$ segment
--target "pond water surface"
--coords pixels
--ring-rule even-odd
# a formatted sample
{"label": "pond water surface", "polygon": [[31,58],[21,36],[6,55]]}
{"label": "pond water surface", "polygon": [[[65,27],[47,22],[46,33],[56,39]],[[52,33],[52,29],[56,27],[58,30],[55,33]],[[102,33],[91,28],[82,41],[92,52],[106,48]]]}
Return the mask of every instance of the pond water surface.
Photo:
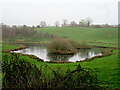
{"label": "pond water surface", "polygon": [[47,47],[41,46],[29,46],[28,48],[16,51],[14,51],[12,52],[25,54],[34,55],[40,58],[41,59],[43,59],[45,61],[59,61],[70,62],[74,62],[84,60],[87,58],[91,58],[95,56],[102,55],[101,50],[102,49],[96,48],[83,50],[83,49],[78,50],[78,52],[76,54],[72,55],[62,55],[48,54],[48,52],[46,48]]}

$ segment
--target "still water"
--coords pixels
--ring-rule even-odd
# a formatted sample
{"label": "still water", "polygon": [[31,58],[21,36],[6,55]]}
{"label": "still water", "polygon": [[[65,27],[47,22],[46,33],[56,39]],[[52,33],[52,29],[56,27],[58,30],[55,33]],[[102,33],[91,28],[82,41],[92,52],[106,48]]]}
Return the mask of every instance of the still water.
{"label": "still water", "polygon": [[74,62],[78,61],[85,60],[85,58],[91,58],[95,56],[102,55],[100,51],[102,51],[100,49],[96,48],[84,50],[82,49],[78,50],[78,52],[76,54],[72,55],[60,55],[48,54],[48,52],[46,48],[47,47],[41,46],[29,46],[28,48],[16,51],[13,52],[17,53],[21,53],[25,54],[34,55],[40,58],[41,59],[43,59],[45,61],[59,61],[70,62]]}

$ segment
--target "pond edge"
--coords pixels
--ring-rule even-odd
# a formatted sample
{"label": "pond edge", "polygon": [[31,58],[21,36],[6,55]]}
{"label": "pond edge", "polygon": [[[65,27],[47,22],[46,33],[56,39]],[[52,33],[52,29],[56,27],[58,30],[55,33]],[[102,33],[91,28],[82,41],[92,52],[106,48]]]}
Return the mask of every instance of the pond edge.
{"label": "pond edge", "polygon": [[[102,58],[103,57],[112,55],[112,51],[116,49],[120,49],[120,48],[114,47],[116,48],[112,47],[108,47],[98,46],[91,46],[89,47],[100,48],[109,48],[110,49],[110,53],[108,55],[107,52],[103,51],[102,52],[101,51],[102,55],[95,56],[91,58],[87,58],[84,60],[74,62],[70,62],[58,61],[45,61],[45,63],[73,63],[82,62],[91,61],[96,58]],[[4,53],[14,53],[10,51],[15,51],[28,48],[28,46],[21,44],[13,44],[19,46],[19,48],[12,49],[1,51]],[[30,56],[28,57],[38,60],[36,61],[40,61],[44,62],[44,60],[37,57],[38,56],[26,54],[19,53],[15,53],[13,54],[17,54],[25,56]],[[10,43],[6,43],[9,45],[10,45]],[[40,46],[42,44],[41,42]],[[12,43],[11,45],[13,45]]]}

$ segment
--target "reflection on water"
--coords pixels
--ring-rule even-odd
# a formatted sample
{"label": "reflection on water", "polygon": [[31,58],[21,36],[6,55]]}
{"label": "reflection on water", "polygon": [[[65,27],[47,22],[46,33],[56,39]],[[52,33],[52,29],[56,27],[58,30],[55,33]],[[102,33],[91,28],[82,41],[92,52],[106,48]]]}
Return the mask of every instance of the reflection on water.
{"label": "reflection on water", "polygon": [[73,55],[57,55],[51,54],[47,54],[47,56],[50,60],[51,61],[61,61],[68,62],[71,57],[73,57]]}
{"label": "reflection on water", "polygon": [[44,60],[45,61],[59,61],[70,62],[74,62],[78,61],[83,60],[86,58],[91,58],[98,55],[101,55],[100,50],[101,52],[101,50],[97,48],[91,49],[82,50],[84,49],[77,50],[79,51],[75,54],[73,55],[60,55],[48,54],[47,49],[45,47],[41,46],[29,46],[29,48],[16,51],[13,52],[17,53],[21,53],[25,54],[34,55]]}

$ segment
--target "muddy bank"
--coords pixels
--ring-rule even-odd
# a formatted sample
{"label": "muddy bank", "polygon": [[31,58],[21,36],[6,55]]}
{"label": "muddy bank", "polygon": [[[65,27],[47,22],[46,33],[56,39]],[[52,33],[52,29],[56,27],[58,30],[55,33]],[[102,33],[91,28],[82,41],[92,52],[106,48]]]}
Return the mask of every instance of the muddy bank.
{"label": "muddy bank", "polygon": [[95,41],[91,41],[88,43],[95,43],[106,44],[117,45],[117,43],[113,43],[101,42],[97,41],[99,42]]}
{"label": "muddy bank", "polygon": [[76,62],[80,62],[91,61],[97,58],[102,58],[103,57],[112,55],[113,49],[108,49],[110,50],[103,50],[102,53],[101,51],[102,55],[99,55],[91,58],[87,58],[84,60],[80,61],[76,61]]}
{"label": "muddy bank", "polygon": [[58,50],[49,50],[49,54],[58,55],[74,55],[76,52],[77,51],[65,50],[64,51]]}
{"label": "muddy bank", "polygon": [[[102,55],[100,55],[90,58],[86,58],[85,60],[77,61],[75,62],[84,62],[91,61],[97,58],[102,58],[103,57],[112,55],[112,53],[113,49],[108,49],[110,50],[104,50],[100,53],[102,53]],[[47,63],[76,63],[74,62],[70,62],[58,61],[47,61]]]}
{"label": "muddy bank", "polygon": [[8,44],[19,45],[17,44],[22,45],[47,45],[49,43],[29,43],[25,42],[27,43],[15,42],[17,43],[0,43],[1,44]]}
{"label": "muddy bank", "polygon": [[13,55],[15,54],[16,55],[19,57],[20,56],[29,56],[31,58],[36,59],[34,60],[44,62],[44,60],[37,57],[38,56],[26,54],[19,53],[15,53],[11,52],[13,53],[9,52],[10,53]]}
{"label": "muddy bank", "polygon": [[95,48],[93,47],[100,48],[105,48],[114,49],[117,50],[115,49],[120,49],[119,47],[112,47],[100,46],[90,45],[90,47],[91,47]]}
{"label": "muddy bank", "polygon": [[58,61],[47,61],[44,63],[73,63],[75,62],[70,62]]}

